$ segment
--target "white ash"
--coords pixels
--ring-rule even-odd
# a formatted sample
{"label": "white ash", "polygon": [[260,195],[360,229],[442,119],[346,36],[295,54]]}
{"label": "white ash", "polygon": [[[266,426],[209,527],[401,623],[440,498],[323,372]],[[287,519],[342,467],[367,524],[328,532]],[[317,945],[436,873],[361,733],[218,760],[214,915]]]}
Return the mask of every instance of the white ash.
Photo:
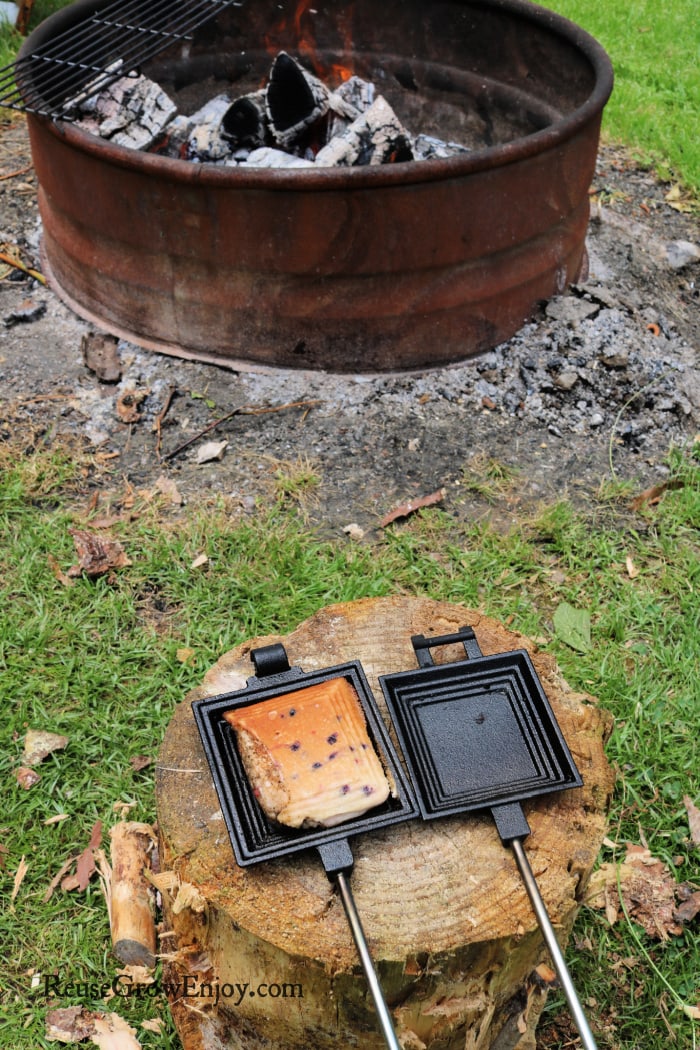
{"label": "white ash", "polygon": [[98,93],[79,103],[81,117],[76,123],[85,130],[118,145],[137,150],[147,150],[158,140],[177,113],[177,106],[157,84],[143,76],[134,74],[118,78]]}
{"label": "white ash", "polygon": [[316,166],[376,166],[394,159],[399,161],[414,159],[410,137],[383,96],[379,95],[367,111],[359,116],[341,135],[336,137],[317,153]]}
{"label": "white ash", "polygon": [[222,94],[208,101],[205,106],[189,117],[189,132],[185,147],[187,159],[197,162],[220,161],[227,159],[232,153],[231,145],[223,133],[223,122],[232,102],[230,95]]}
{"label": "white ash", "polygon": [[312,161],[272,147],[260,147],[249,154],[244,162],[248,166],[260,168],[314,168],[316,164]]}

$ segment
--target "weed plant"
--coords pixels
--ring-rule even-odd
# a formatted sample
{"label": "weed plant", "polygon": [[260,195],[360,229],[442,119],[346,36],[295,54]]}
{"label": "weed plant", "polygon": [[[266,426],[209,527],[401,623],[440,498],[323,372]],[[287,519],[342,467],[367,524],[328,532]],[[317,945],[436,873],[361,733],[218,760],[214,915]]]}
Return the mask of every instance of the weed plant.
{"label": "weed plant", "polygon": [[[155,819],[152,765],[139,770],[138,756],[155,757],[174,707],[221,653],[250,636],[287,632],[323,605],[367,596],[405,593],[464,603],[503,620],[534,638],[555,656],[572,687],[590,692],[616,717],[608,752],[618,776],[608,839],[602,859],[622,859],[626,842],[642,843],[669,865],[678,882],[697,880],[697,850],[690,841],[684,796],[700,803],[697,760],[698,718],[697,669],[700,659],[698,524],[700,520],[700,463],[690,450],[673,452],[669,464],[680,487],[667,489],[659,504],[633,513],[609,495],[584,514],[561,501],[503,531],[431,509],[364,542],[317,539],[291,494],[318,483],[316,472],[291,463],[288,481],[275,477],[275,498],[244,518],[223,500],[173,519],[157,502],[144,500],[125,511],[121,495],[111,495],[112,535],[123,543],[132,563],[108,577],[61,582],[54,566],[65,570],[76,560],[69,528],[86,526],[88,464],[66,451],[36,449],[29,445],[4,450],[0,483],[0,681],[6,713],[1,726],[0,779],[3,785],[0,934],[0,1045],[6,1050],[46,1048],[43,975],[59,972],[99,981],[115,976],[105,904],[94,880],[85,892],[56,890],[47,901],[46,890],[66,858],[83,850],[97,820],[107,829],[119,818],[114,804],[128,805],[131,820]],[[652,941],[629,921],[610,927],[603,913],[582,909],[569,952],[574,977],[603,1050],[662,1050],[673,1033],[678,1049],[694,1046],[694,1022],[682,1009],[700,1000],[700,949],[693,928],[664,942]],[[27,728],[65,734],[70,742],[39,765],[40,781],[27,791],[14,780]],[[591,613],[593,644],[584,654],[570,649],[553,632],[552,614],[562,600]],[[131,1023],[158,1015],[166,1021],[162,1035],[138,1031],[144,1047],[179,1047],[163,1000],[111,1002]],[[553,1026],[562,1013],[562,1002],[554,995],[546,1015]],[[510,471],[490,463],[490,474],[503,486]],[[57,1004],[105,1008],[83,996]],[[23,859],[28,869],[13,898],[14,880]],[[209,560],[195,569],[191,564],[203,553]]]}

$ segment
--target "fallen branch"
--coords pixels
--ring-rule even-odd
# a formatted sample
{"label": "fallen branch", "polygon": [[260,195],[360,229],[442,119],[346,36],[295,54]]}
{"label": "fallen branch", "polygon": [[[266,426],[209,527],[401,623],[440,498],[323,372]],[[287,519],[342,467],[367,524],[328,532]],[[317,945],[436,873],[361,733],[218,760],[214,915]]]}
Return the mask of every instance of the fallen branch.
{"label": "fallen branch", "polygon": [[277,412],[292,408],[309,408],[322,402],[318,400],[311,400],[286,403],[282,405],[264,408],[253,406],[239,406],[224,416],[217,419],[191,438],[163,456],[163,460],[170,460],[194,444],[213,430],[237,415],[259,415]]}
{"label": "fallen branch", "polygon": [[400,518],[406,517],[420,509],[437,504],[443,501],[446,495],[446,488],[441,488],[435,492],[408,502],[399,506],[382,518],[378,527],[383,528]]}
{"label": "fallen branch", "polygon": [[26,265],[17,259],[5,253],[0,252],[0,261],[31,276],[42,284],[46,286],[46,278],[38,271]]}

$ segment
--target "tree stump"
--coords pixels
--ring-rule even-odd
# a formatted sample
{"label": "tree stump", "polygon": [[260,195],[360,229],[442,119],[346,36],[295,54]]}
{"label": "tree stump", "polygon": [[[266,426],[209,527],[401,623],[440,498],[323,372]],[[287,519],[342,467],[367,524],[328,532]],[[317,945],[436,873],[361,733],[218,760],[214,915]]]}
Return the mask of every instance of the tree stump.
{"label": "tree stump", "polygon": [[[191,710],[192,700],[242,688],[254,672],[249,654],[252,648],[282,640],[291,663],[312,671],[359,658],[387,722],[378,676],[416,666],[409,636],[453,633],[465,624],[473,627],[484,654],[527,648],[585,783],[584,788],[546,795],[523,805],[532,831],[525,846],[552,922],[565,943],[605,833],[613,777],[602,750],[612,722],[589,695],[573,693],[550,656],[539,652],[534,643],[473,610],[425,599],[394,597],[356,601],[323,609],[288,635],[252,639],[223,656],[177,709],[166,733],[156,769],[161,869],[175,872],[164,891],[166,980],[171,985],[170,1002],[185,1050],[259,1049],[378,1050],[384,1045],[341,902],[314,852],[242,869],[237,866]],[[548,993],[536,969],[548,956],[510,849],[503,848],[490,815],[468,815],[425,823],[413,821],[351,840],[355,863],[350,882],[398,1037],[405,1050],[509,1050],[535,1047],[534,1029]],[[458,652],[436,653],[436,660],[460,658]]]}

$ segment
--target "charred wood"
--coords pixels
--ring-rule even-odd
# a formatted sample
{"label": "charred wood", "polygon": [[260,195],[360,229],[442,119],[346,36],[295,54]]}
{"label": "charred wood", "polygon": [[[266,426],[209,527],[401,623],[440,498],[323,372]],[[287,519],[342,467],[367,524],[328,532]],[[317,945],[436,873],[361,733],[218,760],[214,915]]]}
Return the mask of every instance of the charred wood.
{"label": "charred wood", "polygon": [[316,164],[322,166],[360,166],[409,161],[414,158],[410,137],[383,96],[378,96],[367,111],[350,124],[341,136],[335,138],[317,153]]}

